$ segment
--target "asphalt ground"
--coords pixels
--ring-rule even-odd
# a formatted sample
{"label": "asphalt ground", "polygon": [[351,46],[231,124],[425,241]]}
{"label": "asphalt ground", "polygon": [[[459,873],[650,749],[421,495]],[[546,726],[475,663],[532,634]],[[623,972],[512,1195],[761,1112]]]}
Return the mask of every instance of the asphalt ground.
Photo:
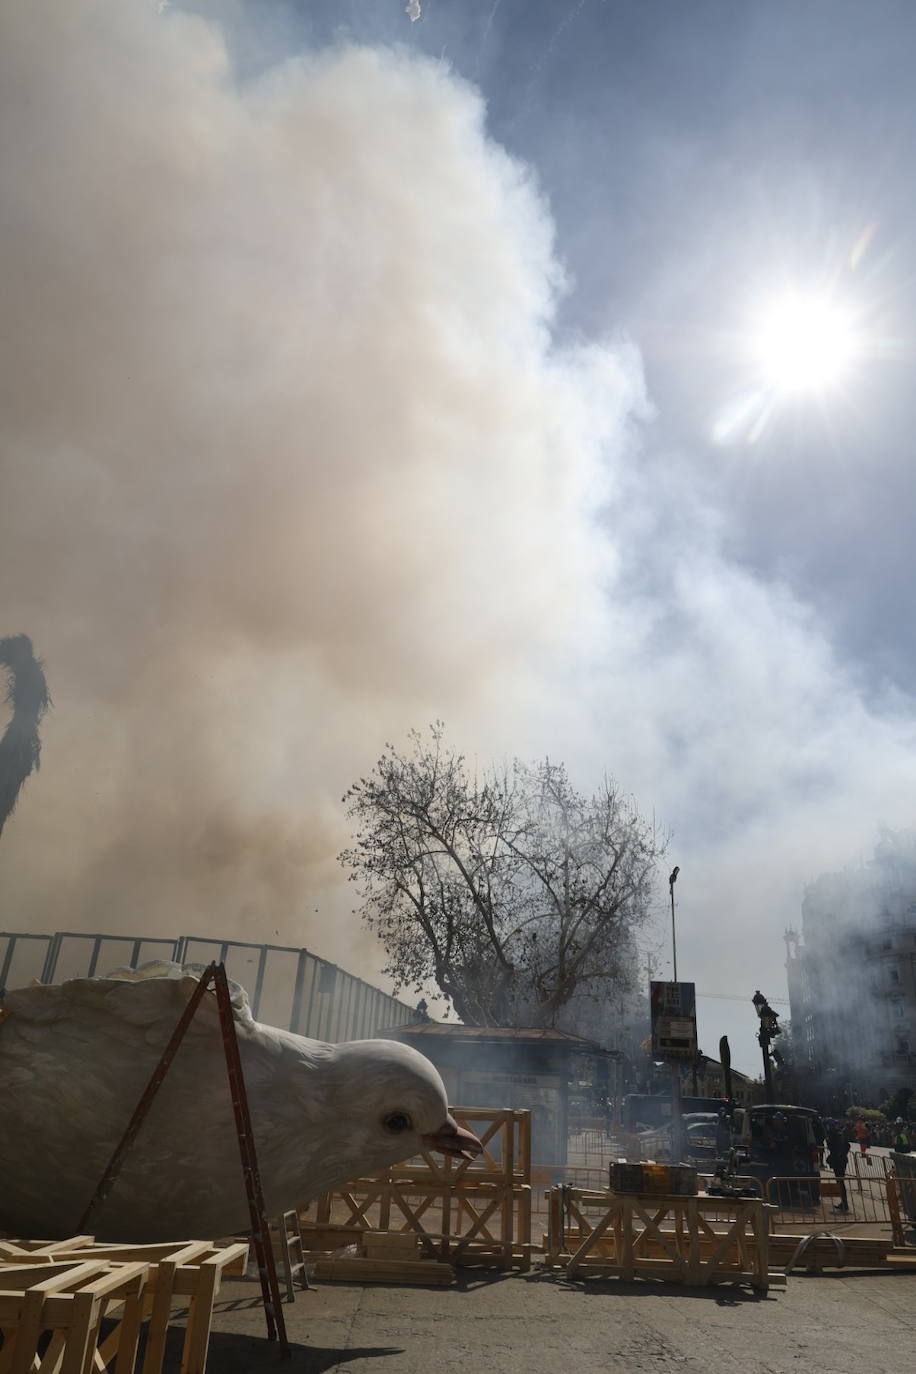
{"label": "asphalt ground", "polygon": [[[268,1342],[257,1280],[241,1279],[225,1281],[217,1300],[208,1366],[209,1374],[245,1374],[277,1369],[279,1374],[428,1374],[432,1371],[486,1371],[490,1374],[576,1374],[638,1372],[693,1374],[844,1374],[897,1374],[913,1366],[916,1331],[916,1274],[875,1271],[789,1276],[787,1287],[762,1295],[730,1285],[697,1290],[655,1282],[571,1282],[535,1268],[527,1275],[465,1270],[451,1289],[322,1283],[297,1294],[295,1303],[283,1305],[292,1358],[281,1361],[277,1343]],[[181,1332],[172,1331],[164,1374],[179,1374]]]}

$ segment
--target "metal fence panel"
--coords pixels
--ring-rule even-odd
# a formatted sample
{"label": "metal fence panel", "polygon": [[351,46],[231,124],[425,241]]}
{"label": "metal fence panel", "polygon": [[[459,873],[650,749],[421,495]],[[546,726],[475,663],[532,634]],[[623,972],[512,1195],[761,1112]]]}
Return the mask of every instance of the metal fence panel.
{"label": "metal fence panel", "polygon": [[[100,976],[118,967],[136,967],[143,963],[161,959],[169,961],[176,957],[178,941],[167,938],[90,934],[74,932],[56,932],[51,939],[48,954],[41,976],[42,982],[60,982],[73,978]],[[26,937],[16,934],[13,938],[16,942]]]}
{"label": "metal fence panel", "polygon": [[282,951],[274,949],[265,949],[258,987],[258,1019],[268,1024],[290,1028],[293,1024],[296,989],[296,978],[299,962],[298,951]]}
{"label": "metal fence panel", "polygon": [[18,935],[10,933],[0,933],[0,989],[28,986],[33,980],[43,981],[42,976],[53,939],[51,935]]}
{"label": "metal fence panel", "polygon": [[309,954],[306,959],[304,990],[304,1023],[301,1028],[301,1033],[314,1038],[318,1038],[319,1024],[322,1006],[317,996],[317,992],[319,969],[318,961]]}
{"label": "metal fence panel", "polygon": [[870,1172],[853,1168],[846,1172],[845,1184],[849,1210],[840,1210],[841,1194],[833,1173],[822,1175],[816,1197],[810,1177],[772,1177],[767,1182],[766,1199],[781,1209],[772,1216],[775,1229],[785,1225],[802,1224],[810,1226],[825,1226],[875,1224],[887,1225],[892,1222],[886,1179],[889,1172],[885,1157],[876,1155]]}
{"label": "metal fence panel", "polygon": [[375,1037],[380,1029],[405,1024],[416,1018],[413,1008],[305,949],[184,935],[176,939],[59,932],[53,935],[0,934],[0,987],[22,987],[35,979],[47,983],[82,977],[103,976],[117,967],[137,966],[158,959],[204,965],[214,961],[225,963],[229,977],[246,988],[255,1018],[315,1038],[340,1041]]}

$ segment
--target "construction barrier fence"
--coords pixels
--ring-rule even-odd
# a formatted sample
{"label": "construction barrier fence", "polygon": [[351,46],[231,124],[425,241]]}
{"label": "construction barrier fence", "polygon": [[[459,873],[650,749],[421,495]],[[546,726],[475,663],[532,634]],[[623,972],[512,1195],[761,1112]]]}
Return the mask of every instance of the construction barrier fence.
{"label": "construction barrier fence", "polygon": [[53,934],[0,933],[0,990],[27,986],[30,982],[59,983],[69,979],[103,976],[119,967],[136,967],[156,959],[184,964],[225,963],[229,978],[241,984],[247,991],[255,1019],[313,1038],[334,1042],[375,1037],[380,1031],[416,1020],[415,1009],[305,949],[185,935],[174,938],[57,932]]}

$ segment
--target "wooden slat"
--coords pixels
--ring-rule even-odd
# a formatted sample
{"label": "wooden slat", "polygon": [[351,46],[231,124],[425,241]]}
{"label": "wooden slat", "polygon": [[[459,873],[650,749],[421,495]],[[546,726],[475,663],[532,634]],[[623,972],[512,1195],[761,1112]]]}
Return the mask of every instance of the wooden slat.
{"label": "wooden slat", "polygon": [[454,1282],[454,1270],[450,1265],[434,1261],[423,1260],[410,1262],[396,1260],[366,1259],[355,1257],[321,1258],[316,1265],[315,1275],[317,1279],[360,1282],[389,1282],[446,1285]]}
{"label": "wooden slat", "polygon": [[198,1277],[196,1289],[190,1300],[186,1332],[179,1374],[205,1374],[213,1307],[221,1273],[219,1258],[202,1261],[197,1271]]}
{"label": "wooden slat", "polygon": [[170,1316],[175,1272],[178,1266],[174,1259],[159,1260],[153,1272],[153,1280],[147,1293],[144,1315],[149,1318],[143,1359],[142,1374],[161,1374]]}

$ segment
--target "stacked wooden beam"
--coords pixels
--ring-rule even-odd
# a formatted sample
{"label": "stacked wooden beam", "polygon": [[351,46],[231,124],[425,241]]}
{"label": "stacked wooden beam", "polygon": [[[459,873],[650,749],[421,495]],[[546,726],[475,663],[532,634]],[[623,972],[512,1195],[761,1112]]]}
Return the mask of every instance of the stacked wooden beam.
{"label": "stacked wooden beam", "polygon": [[[204,1374],[214,1301],[223,1276],[244,1272],[248,1254],[247,1242],[221,1247],[207,1241],[135,1246],[96,1244],[91,1236],[77,1236],[57,1242],[18,1240],[0,1241],[0,1369],[5,1374],[84,1374],[84,1370],[113,1370],[115,1374],[161,1374],[172,1303],[177,1298],[188,1306],[180,1369],[182,1374]],[[139,1339],[145,1326],[145,1342]]]}
{"label": "stacked wooden beam", "polygon": [[[892,1252],[892,1244],[888,1237],[847,1237],[841,1233],[800,1235],[773,1233],[770,1237],[770,1257],[773,1264],[782,1268],[791,1264],[793,1272],[819,1273],[825,1269],[853,1268],[888,1268],[888,1257]],[[916,1251],[910,1251],[914,1261],[916,1261]]]}
{"label": "stacked wooden beam", "polygon": [[[302,1235],[307,1254],[316,1261],[316,1277],[393,1282],[450,1282],[454,1265],[486,1265],[491,1267],[529,1269],[531,1261],[531,1149],[529,1110],[456,1108],[452,1112],[459,1123],[475,1131],[484,1146],[484,1154],[473,1161],[426,1154],[373,1177],[362,1179],[319,1198],[309,1212],[302,1214]],[[348,1255],[339,1251],[348,1245],[356,1249]]]}
{"label": "stacked wooden beam", "polygon": [[[887,1237],[852,1237],[831,1235],[814,1235],[793,1266],[793,1272],[819,1273],[826,1269],[893,1268],[916,1271],[916,1247],[895,1248]],[[771,1233],[769,1239],[769,1265],[771,1275],[791,1263],[802,1242],[808,1238],[803,1234]],[[556,1255],[550,1255],[548,1236],[543,1237],[548,1267],[565,1267],[565,1258],[574,1254],[584,1238],[577,1228],[568,1228]],[[599,1238],[592,1246],[590,1254],[613,1263],[616,1253],[614,1239],[612,1235]],[[646,1257],[664,1259],[665,1251],[650,1238],[641,1249]],[[701,1236],[700,1253],[704,1259],[712,1252],[712,1242]]]}

